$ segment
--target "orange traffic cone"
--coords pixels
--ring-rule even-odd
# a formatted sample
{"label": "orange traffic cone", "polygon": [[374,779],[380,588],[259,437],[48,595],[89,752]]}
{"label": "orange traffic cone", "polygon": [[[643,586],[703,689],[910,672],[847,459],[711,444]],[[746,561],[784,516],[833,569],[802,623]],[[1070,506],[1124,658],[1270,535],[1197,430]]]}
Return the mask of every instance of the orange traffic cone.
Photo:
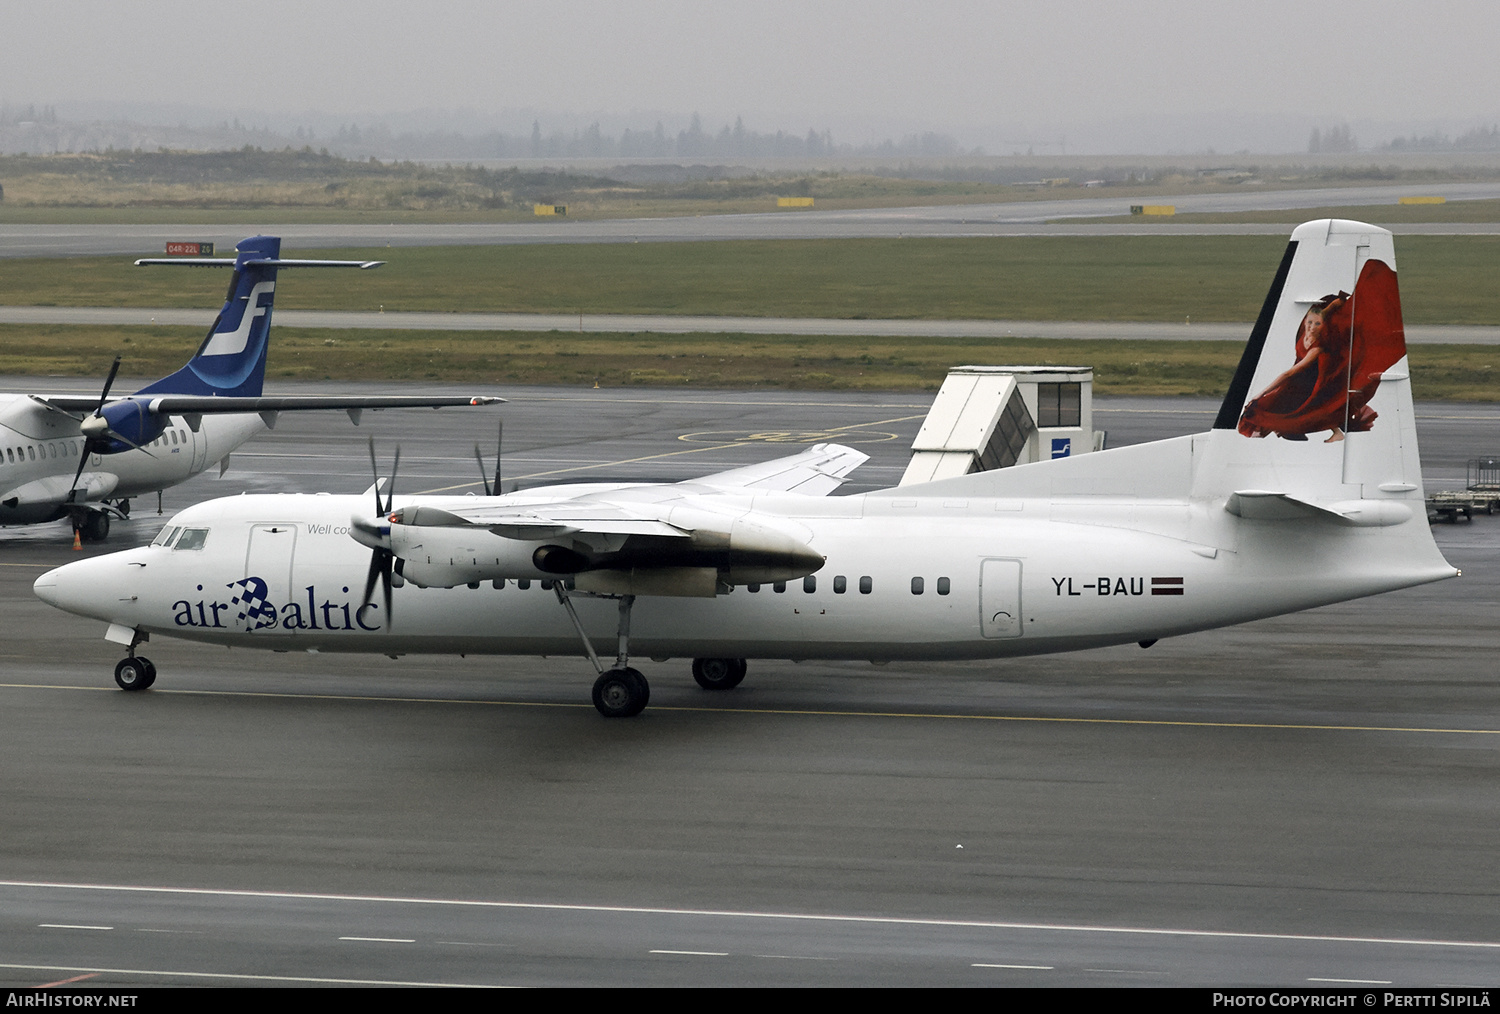
{"label": "orange traffic cone", "polygon": [[82,550],[81,538],[79,529],[75,528],[74,533],[73,550],[78,551]]}

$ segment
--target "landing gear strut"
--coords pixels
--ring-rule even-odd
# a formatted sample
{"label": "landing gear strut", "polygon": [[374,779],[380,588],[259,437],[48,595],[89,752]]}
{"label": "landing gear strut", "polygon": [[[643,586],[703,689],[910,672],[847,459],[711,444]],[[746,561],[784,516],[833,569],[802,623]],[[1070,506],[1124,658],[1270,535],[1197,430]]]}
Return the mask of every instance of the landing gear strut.
{"label": "landing gear strut", "polygon": [[631,614],[635,595],[599,596],[619,599],[619,617],[617,631],[618,649],[614,667],[605,670],[577,615],[564,581],[560,579],[553,586],[559,602],[566,610],[582,642],[587,656],[599,674],[592,691],[593,704],[601,714],[610,718],[632,717],[639,714],[649,702],[650,692],[649,684],[639,671],[629,666],[629,651],[628,646]]}
{"label": "landing gear strut", "polygon": [[699,686],[706,690],[727,690],[738,686],[743,680],[747,671],[747,661],[742,658],[695,658],[692,664],[692,674]]}

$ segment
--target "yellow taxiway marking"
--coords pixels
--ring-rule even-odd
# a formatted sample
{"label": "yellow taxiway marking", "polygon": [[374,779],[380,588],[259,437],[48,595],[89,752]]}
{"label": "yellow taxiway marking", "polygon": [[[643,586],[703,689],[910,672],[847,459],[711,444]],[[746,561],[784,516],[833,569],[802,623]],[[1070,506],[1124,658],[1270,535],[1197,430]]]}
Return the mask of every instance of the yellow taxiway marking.
{"label": "yellow taxiway marking", "polygon": [[[1355,725],[1116,718],[1079,718],[1075,717],[817,709],[722,707],[675,705],[651,705],[650,713],[662,712],[855,718],[963,720],[968,721],[1203,728],[1483,735],[1500,735],[1500,729]],[[152,689],[151,694],[182,696],[211,696],[388,703],[463,705],[528,708],[590,709],[594,705],[583,702],[550,702],[456,698],[435,698],[218,690]],[[0,689],[31,689],[121,693],[116,687],[0,683]]]}

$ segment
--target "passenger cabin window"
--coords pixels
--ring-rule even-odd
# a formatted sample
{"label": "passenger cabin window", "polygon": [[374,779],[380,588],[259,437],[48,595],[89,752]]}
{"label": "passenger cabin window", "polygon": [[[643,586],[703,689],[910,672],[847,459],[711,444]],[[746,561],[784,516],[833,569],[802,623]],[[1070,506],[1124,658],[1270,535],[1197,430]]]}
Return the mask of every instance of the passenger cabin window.
{"label": "passenger cabin window", "polygon": [[937,581],[937,594],[941,596],[949,595],[950,591],[950,579],[947,577],[940,577]]}
{"label": "passenger cabin window", "polygon": [[859,590],[861,594],[870,594],[872,590],[872,578],[869,576],[862,576],[859,581]]}
{"label": "passenger cabin window", "polygon": [[749,593],[758,593],[761,587],[759,583],[748,583],[746,587]]}
{"label": "passenger cabin window", "polygon": [[174,546],[174,550],[201,550],[205,543],[209,530],[205,528],[185,528]]}
{"label": "passenger cabin window", "polygon": [[815,576],[809,575],[803,579],[803,588],[805,593],[815,593],[816,589],[816,580]]}
{"label": "passenger cabin window", "polygon": [[844,594],[847,589],[847,578],[842,575],[837,575],[833,581],[833,590],[835,594]]}
{"label": "passenger cabin window", "polygon": [[773,591],[778,594],[786,592],[786,581],[778,581],[773,584]]}
{"label": "passenger cabin window", "polygon": [[924,592],[924,579],[919,576],[911,578],[911,591],[913,595],[922,595]]}

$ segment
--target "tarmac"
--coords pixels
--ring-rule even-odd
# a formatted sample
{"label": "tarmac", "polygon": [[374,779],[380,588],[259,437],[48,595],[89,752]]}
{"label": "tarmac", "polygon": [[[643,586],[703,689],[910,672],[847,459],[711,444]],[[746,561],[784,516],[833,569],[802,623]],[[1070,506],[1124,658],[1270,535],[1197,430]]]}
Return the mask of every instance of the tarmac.
{"label": "tarmac", "polygon": [[[603,721],[587,700],[592,671],[582,658],[374,658],[252,653],[154,640],[157,686],[139,695],[115,691],[102,626],[48,609],[29,590],[42,570],[76,558],[65,525],[0,531],[0,732],[5,833],[0,838],[0,981],[22,988],[68,979],[99,988],[181,984],[1309,986],[1341,981],[1348,990],[1494,984],[1499,941],[1500,687],[1494,677],[1500,531],[1484,517],[1435,532],[1462,579],[1155,644],[1001,663],[854,665],[754,661],[742,687],[719,695],[698,690],[682,660],[646,664],[653,704],[639,721]],[[233,456],[230,471],[167,491],[163,516],[142,500],[107,548],[146,542],[181,505],[245,490],[360,491],[370,484],[367,435],[385,461],[401,442],[403,490],[478,490],[475,441],[492,462],[495,420],[504,415],[506,484],[602,477],[675,479],[793,451],[836,432],[873,456],[855,475],[855,492],[895,482],[929,397],[838,393],[464,388],[512,399],[496,410],[365,413],[364,424],[292,416]],[[1500,450],[1500,412],[1490,405],[1422,405],[1416,414],[1429,488],[1461,482],[1466,458]],[[1206,429],[1217,405],[1205,399],[1095,399],[1095,420],[1115,445]],[[9,378],[7,389],[85,390],[85,381]],[[316,393],[321,385],[277,385],[285,393]]]}

